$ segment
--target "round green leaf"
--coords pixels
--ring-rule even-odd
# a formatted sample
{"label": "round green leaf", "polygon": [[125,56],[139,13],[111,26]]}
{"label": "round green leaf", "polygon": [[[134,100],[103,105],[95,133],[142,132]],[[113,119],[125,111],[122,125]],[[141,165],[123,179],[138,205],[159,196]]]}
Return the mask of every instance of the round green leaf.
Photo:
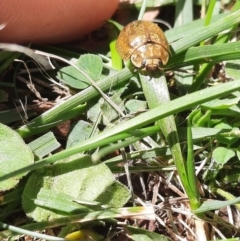
{"label": "round green leaf", "polygon": [[[0,176],[4,176],[4,175],[22,168],[27,166],[33,163],[34,159],[34,156],[30,148],[24,142],[20,136],[15,131],[8,127],[0,123],[0,147],[1,145],[0,152]],[[14,177],[9,179],[5,181],[0,182],[0,191],[3,191],[8,190],[16,186],[21,178],[22,176],[26,175],[26,173]]]}
{"label": "round green leaf", "polygon": [[79,89],[83,89],[87,88],[90,84],[88,80],[84,75],[80,73],[80,71],[75,68],[71,66],[70,66],[62,68],[60,71],[58,71],[57,75],[59,79],[60,79],[66,84],[72,87],[73,88]]}
{"label": "round green leaf", "polygon": [[50,210],[41,206],[36,205],[37,201],[42,202],[39,198],[39,195],[41,188],[47,189],[59,193],[73,197],[78,200],[95,201],[103,205],[109,205],[116,208],[121,207],[127,202],[130,197],[130,194],[128,189],[120,183],[116,181],[109,168],[103,163],[94,166],[90,156],[85,156],[81,154],[78,154],[62,160],[62,161],[51,166],[36,170],[29,178],[26,184],[22,197],[22,206],[27,215],[37,221],[44,221],[56,218],[67,214],[61,210]]}
{"label": "round green leaf", "polygon": [[99,56],[91,54],[85,54],[81,56],[77,62],[77,65],[85,71],[89,76],[91,78],[96,81],[97,80],[99,79],[102,72],[103,66],[102,60]]}
{"label": "round green leaf", "polygon": [[213,152],[213,157],[214,161],[218,164],[223,165],[228,162],[231,158],[235,156],[234,150],[233,152],[231,149],[228,149],[224,147],[220,147],[216,148]]}
{"label": "round green leaf", "polygon": [[85,121],[81,120],[73,126],[68,136],[67,143],[67,148],[68,148],[75,145],[81,141],[83,141],[89,138],[91,135],[93,128],[93,126],[89,123]]}
{"label": "round green leaf", "polygon": [[[78,70],[72,66],[68,66],[63,68],[57,73],[58,78],[68,85],[72,87],[73,88],[80,89],[84,89],[91,85],[87,77]],[[85,54],[80,57],[76,62],[76,64],[79,68],[85,72],[85,74],[95,81],[99,79],[102,72],[103,66],[103,65],[102,61],[100,57],[92,54]]]}
{"label": "round green leaf", "polygon": [[147,109],[147,105],[146,101],[139,100],[135,99],[130,99],[132,100],[127,101],[125,105],[126,109],[130,112],[128,113],[136,113],[144,111]]}
{"label": "round green leaf", "polygon": [[[236,136],[230,136],[232,135],[228,136],[218,135],[216,137],[219,142],[225,144],[229,146],[233,144],[237,141],[238,141],[239,138]],[[214,128],[219,129],[227,130],[229,132],[235,132],[233,131],[238,132],[239,130],[239,128],[233,127],[227,123],[223,120],[218,124],[216,126],[215,124]]]}

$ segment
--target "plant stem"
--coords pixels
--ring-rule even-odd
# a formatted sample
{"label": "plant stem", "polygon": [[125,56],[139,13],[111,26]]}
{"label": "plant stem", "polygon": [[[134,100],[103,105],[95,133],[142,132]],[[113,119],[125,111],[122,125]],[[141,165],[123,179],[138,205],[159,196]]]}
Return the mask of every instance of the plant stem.
{"label": "plant stem", "polygon": [[[168,142],[172,155],[175,164],[183,186],[187,195],[190,200],[190,205],[193,210],[199,207],[200,203],[198,199],[195,195],[191,188],[191,186],[188,179],[186,167],[186,163],[184,160],[181,149],[177,132],[176,123],[175,125],[174,115],[169,116],[164,118],[157,121],[157,123],[161,129],[164,135]],[[140,77],[143,90],[150,109],[157,107],[155,106],[163,105],[171,100],[170,98],[166,81],[163,71],[159,71],[151,72],[152,73],[142,72],[140,73]]]}

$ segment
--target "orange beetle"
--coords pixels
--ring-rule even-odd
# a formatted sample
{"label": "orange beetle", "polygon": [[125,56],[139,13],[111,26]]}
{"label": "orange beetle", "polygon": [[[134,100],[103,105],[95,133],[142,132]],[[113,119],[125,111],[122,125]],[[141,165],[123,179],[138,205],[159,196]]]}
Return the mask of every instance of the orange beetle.
{"label": "orange beetle", "polygon": [[116,48],[121,58],[125,61],[131,58],[131,62],[135,67],[140,68],[145,71],[154,71],[166,64],[168,61],[170,53],[170,50],[168,42],[162,30],[156,24],[152,23],[154,22],[137,20],[137,21],[132,22],[123,28],[118,37],[116,44]]}

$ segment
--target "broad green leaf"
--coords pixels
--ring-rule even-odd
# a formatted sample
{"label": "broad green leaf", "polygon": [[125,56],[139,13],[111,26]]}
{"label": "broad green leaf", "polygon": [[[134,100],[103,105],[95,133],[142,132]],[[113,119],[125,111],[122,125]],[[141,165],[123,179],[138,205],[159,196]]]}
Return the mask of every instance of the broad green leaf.
{"label": "broad green leaf", "polygon": [[235,156],[235,152],[230,149],[223,147],[219,147],[217,148],[213,151],[213,155],[212,156],[214,160],[217,164],[223,165],[227,163],[231,158]]}
{"label": "broad green leaf", "polygon": [[[114,121],[117,120],[120,115],[117,111],[117,110],[112,107],[104,98],[100,98],[97,102],[94,100],[90,103],[90,107],[91,106],[87,114],[88,118],[94,123],[100,118],[100,119],[104,125],[108,126],[112,126]],[[116,104],[122,111],[123,108],[123,101],[120,96],[119,92],[115,91],[113,91],[110,100]],[[122,92],[122,87],[121,90]]]}
{"label": "broad green leaf", "polygon": [[[107,125],[105,126],[109,126],[113,125],[110,123],[113,122],[121,115],[116,111],[118,110],[113,109],[113,108],[108,102],[104,101],[102,101],[100,105],[102,115],[103,119],[103,124]],[[111,101],[113,101],[122,111],[123,107],[123,102],[118,93],[114,92],[112,98],[111,96]]]}
{"label": "broad green leaf", "polygon": [[93,125],[85,121],[80,120],[80,121],[75,124],[74,125],[71,130],[68,136],[67,143],[67,148],[72,146],[76,144],[89,138],[90,138],[91,134],[93,130]]}
{"label": "broad green leaf", "polygon": [[80,71],[75,68],[71,66],[67,66],[58,71],[57,76],[58,78],[66,84],[72,87],[73,88],[79,89],[83,89],[87,88],[90,84],[88,80]]}
{"label": "broad green leaf", "polygon": [[[208,137],[214,137],[222,131],[223,130],[213,128],[197,127],[193,127],[192,130],[192,136],[193,140],[202,139]],[[178,130],[179,137],[182,141],[187,139],[187,129],[184,127],[179,127]]]}
{"label": "broad green leaf", "polygon": [[91,211],[88,207],[81,205],[76,202],[76,198],[73,197],[69,195],[64,194],[64,193],[46,188],[41,188],[39,192],[38,193],[37,197],[34,201],[34,205],[35,204],[40,207],[54,211],[55,211],[60,214],[61,213],[66,215],[69,214],[76,214],[80,212],[84,212]]}
{"label": "broad green leaf", "polygon": [[218,175],[222,172],[223,168],[223,165],[227,163],[231,158],[235,156],[235,152],[228,148],[222,147],[218,147],[213,151],[211,163],[210,164],[203,174],[203,178],[206,182],[211,180],[211,181],[216,179]]}
{"label": "broad green leaf", "polygon": [[138,100],[134,99],[130,99],[132,100],[127,101],[125,105],[126,109],[130,112],[128,113],[136,113],[144,111],[147,109],[147,105],[146,101]]}
{"label": "broad green leaf", "polygon": [[[238,136],[234,135],[235,136],[227,135],[220,135],[216,136],[217,140],[221,143],[225,144],[229,146],[236,142],[239,139]],[[219,124],[215,125],[215,127],[213,128],[225,130],[225,132],[236,132],[236,134],[239,130],[239,128],[234,127],[234,128],[223,120]]]}
{"label": "broad green leaf", "polygon": [[87,117],[92,123],[96,123],[96,120],[97,122],[101,114],[100,106],[101,104],[100,105],[101,100],[103,103],[103,99],[99,98],[101,99],[97,100],[97,102],[95,98],[94,100],[89,102],[88,105]]}
{"label": "broad green leaf", "polygon": [[[94,166],[90,157],[79,154],[69,158],[67,158],[51,166],[36,170],[29,178],[24,190],[22,200],[23,208],[27,215],[37,221],[44,221],[55,218],[60,217],[64,209],[59,210],[59,212],[50,210],[40,207],[35,204],[41,188],[43,188],[51,190],[71,196],[78,200],[90,201],[96,201],[103,205],[109,205],[113,207],[122,207],[128,200],[130,196],[129,190],[124,186],[115,180],[115,179],[108,167],[103,163]],[[67,212],[67,207],[65,211]]]}
{"label": "broad green leaf", "polygon": [[125,229],[128,235],[132,240],[137,241],[171,241],[166,236],[158,234],[154,232],[147,231],[147,230],[130,226],[127,226]]}
{"label": "broad green leaf", "polygon": [[[15,131],[8,127],[0,123],[0,176],[4,176],[6,174],[14,171],[20,168],[26,167],[34,162],[34,156],[30,148],[24,142],[20,136]],[[0,182],[0,191],[8,190],[16,186],[21,178],[28,173],[24,173],[11,178],[5,181]]]}
{"label": "broad green leaf", "polygon": [[102,60],[99,56],[92,54],[85,54],[81,56],[77,62],[77,65],[81,67],[89,76],[91,78],[96,81],[97,80],[99,79],[103,69],[103,65]]}
{"label": "broad green leaf", "polygon": [[[78,70],[72,66],[68,66],[63,68],[57,73],[58,78],[68,85],[74,88],[79,89],[84,89],[92,85],[89,81],[89,79],[82,73]],[[103,66],[102,61],[100,57],[92,54],[85,54],[80,57],[76,62],[76,64],[80,69],[84,71],[84,73],[95,81],[99,79],[102,72]]]}

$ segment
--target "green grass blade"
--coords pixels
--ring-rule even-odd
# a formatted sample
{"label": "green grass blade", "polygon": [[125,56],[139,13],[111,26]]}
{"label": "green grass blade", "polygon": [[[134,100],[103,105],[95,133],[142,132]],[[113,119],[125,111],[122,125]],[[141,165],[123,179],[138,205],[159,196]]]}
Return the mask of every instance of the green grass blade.
{"label": "green grass blade", "polygon": [[65,150],[50,157],[48,157],[39,162],[34,164],[29,167],[23,168],[19,170],[0,177],[0,181],[6,180],[6,179],[15,175],[21,173],[28,171],[31,166],[31,170],[33,170],[41,167],[48,163],[52,163],[58,160],[71,155],[84,151],[99,147],[101,142],[103,144],[105,139],[112,136],[116,135],[120,133],[131,133],[130,130],[135,130],[150,124],[157,120],[193,107],[200,104],[219,97],[225,96],[235,91],[240,89],[240,80],[230,82],[226,83],[206,89],[198,91],[171,101],[162,106],[157,107],[142,114],[103,132],[102,133],[87,140],[71,148]]}
{"label": "green grass blade", "polygon": [[218,21],[211,24],[206,27],[201,31],[196,32],[191,35],[185,37],[180,40],[177,41],[172,44],[172,49],[174,54],[178,54],[199,43],[202,41],[212,37],[215,35],[219,34],[220,32],[230,28],[234,25],[240,22],[240,10],[237,11],[223,18]]}

